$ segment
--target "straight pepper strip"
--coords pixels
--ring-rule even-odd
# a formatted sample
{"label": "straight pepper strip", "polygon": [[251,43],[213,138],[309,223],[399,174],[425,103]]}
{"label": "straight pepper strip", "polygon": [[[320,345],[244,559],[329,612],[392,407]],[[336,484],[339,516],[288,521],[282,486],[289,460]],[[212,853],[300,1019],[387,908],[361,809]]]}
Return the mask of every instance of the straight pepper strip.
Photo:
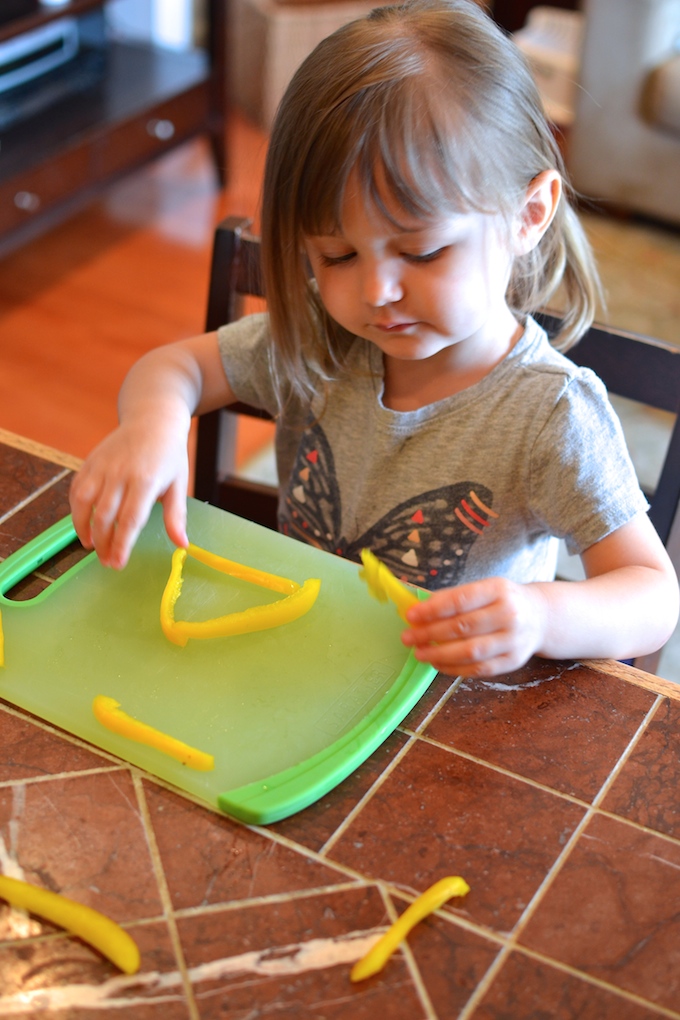
{"label": "straight pepper strip", "polygon": [[[179,547],[173,554],[170,575],[161,599],[160,618],[163,631],[168,640],[183,647],[190,638],[201,639],[236,635],[273,628],[291,622],[308,612],[318,596],[321,582],[317,579],[308,579],[301,588],[296,582],[235,564],[240,570],[239,576],[262,586],[264,582],[254,577],[265,578],[268,582],[265,586],[282,592],[281,585],[285,583],[290,594],[278,601],[265,605],[251,607],[242,611],[203,621],[175,621],[175,605],[182,588],[182,572],[188,551]],[[211,560],[232,564],[206,552],[202,561],[212,566]]]}
{"label": "straight pepper strip", "polygon": [[88,942],[128,975],[136,973],[140,965],[140,954],[136,944],[129,934],[110,918],[91,908],[58,894],[6,876],[0,876],[0,896],[14,907],[26,910],[50,921]]}
{"label": "straight pepper strip", "polygon": [[201,771],[209,771],[214,769],[214,757],[162,732],[147,724],[139,721],[120,709],[120,703],[108,696],[99,695],[94,698],[92,706],[94,715],[103,726],[111,731],[130,739],[154,748],[174,758],[190,768]]}
{"label": "straight pepper strip", "polygon": [[378,973],[398,946],[416,924],[443,905],[447,900],[454,896],[461,897],[469,892],[469,885],[460,876],[450,876],[442,879],[429,888],[415,900],[379,940],[375,944],[367,954],[354,965],[350,973],[350,981],[355,982],[361,981]]}

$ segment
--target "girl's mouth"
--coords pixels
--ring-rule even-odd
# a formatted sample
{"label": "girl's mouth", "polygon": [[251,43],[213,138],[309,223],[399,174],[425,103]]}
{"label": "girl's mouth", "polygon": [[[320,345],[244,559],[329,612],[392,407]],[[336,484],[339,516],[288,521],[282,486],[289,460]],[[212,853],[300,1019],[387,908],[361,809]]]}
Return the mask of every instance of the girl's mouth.
{"label": "girl's mouth", "polygon": [[413,322],[376,322],[372,324],[374,328],[381,332],[392,333],[405,332],[413,328],[417,324]]}

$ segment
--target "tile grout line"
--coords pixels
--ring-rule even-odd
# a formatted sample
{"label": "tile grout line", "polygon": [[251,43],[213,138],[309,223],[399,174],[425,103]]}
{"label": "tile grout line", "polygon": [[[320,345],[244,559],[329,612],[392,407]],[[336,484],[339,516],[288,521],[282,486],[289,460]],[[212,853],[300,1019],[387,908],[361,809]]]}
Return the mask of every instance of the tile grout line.
{"label": "tile grout line", "polygon": [[214,914],[238,912],[239,910],[309,899],[321,896],[326,897],[337,892],[344,893],[372,886],[377,883],[367,881],[363,883],[351,880],[344,883],[321,885],[314,887],[267,894],[181,908],[173,912],[176,919],[185,919]]}
{"label": "tile grout line", "polygon": [[40,496],[53,487],[70,474],[72,473],[72,469],[66,468],[58,474],[32,493],[30,496],[22,500],[18,503],[10,510],[0,517],[0,526],[16,514],[30,505]]}
{"label": "tile grout line", "polygon": [[[565,846],[552,865],[513,929],[510,939],[514,945],[538,908],[545,894],[561,871],[583,831],[593,818],[600,813],[600,805],[643,734],[654,716],[663,698],[659,696],[650,708],[593,800]],[[624,824],[627,819],[620,819]]]}
{"label": "tile grout line", "polygon": [[505,944],[500,949],[497,955],[479,982],[478,982],[464,1006],[455,1020],[469,1020],[472,1016],[480,1002],[493,983],[497,975],[505,962],[513,947],[509,944]]}
{"label": "tile grout line", "polygon": [[[506,777],[552,795],[564,801],[586,809],[597,807],[595,813],[615,819],[631,827],[657,836],[670,842],[680,844],[680,836],[674,836],[652,828],[634,820],[596,806],[596,801],[600,799],[600,790],[591,803],[575,795],[558,790],[533,779],[457,748],[443,743],[430,737],[407,730],[401,730],[404,734],[416,737],[424,742],[441,750],[486,768]],[[625,762],[619,759],[613,769],[621,768]],[[657,709],[656,700],[645,717]],[[638,735],[638,731],[630,740],[634,742]],[[629,749],[630,743],[622,753],[622,757]],[[645,729],[645,719],[639,726]],[[665,695],[658,696],[662,701]]]}
{"label": "tile grout line", "polygon": [[38,775],[0,781],[0,789],[10,789],[14,787],[28,786],[32,784],[41,784],[57,781],[69,780],[83,776],[88,776],[126,771],[135,766],[129,766],[124,763],[120,765],[94,767],[89,769],[73,770],[47,775]]}
{"label": "tile grout line", "polygon": [[339,840],[363,809],[369,802],[400,763],[414,744],[421,738],[417,736],[411,736],[388,764],[366,792],[359,800],[333,833],[319,849],[318,854],[325,860],[328,853]]}
{"label": "tile grout line", "polygon": [[[4,712],[52,735],[67,744],[75,746],[89,752],[93,757],[99,757],[111,762],[112,766],[124,767],[136,767],[113,753],[73,733],[63,729],[48,720],[32,714],[29,710],[4,699],[0,696],[0,718]],[[92,770],[96,771],[97,767],[93,766]]]}
{"label": "tile grout line", "polygon": [[200,1014],[195,999],[177,926],[171,898],[143,786],[143,775],[137,771],[132,771],[132,779],[153,867],[164,916],[184,989],[190,1020],[200,1020]]}
{"label": "tile grout line", "polygon": [[536,961],[543,963],[571,976],[582,980],[586,983],[618,995],[620,997],[656,1011],[670,1020],[680,1020],[680,1015],[677,1011],[661,1005],[627,990],[571,966],[570,965],[524,946],[514,946],[515,951]]}
{"label": "tile grout line", "polygon": [[[426,1020],[438,1020],[438,1016],[427,990],[426,985],[406,937],[401,943],[399,947],[404,958],[415,988],[424,1010]],[[388,915],[393,923],[397,920],[399,915],[389,890],[383,883],[378,883],[379,892],[385,904]]]}
{"label": "tile grout line", "polygon": [[650,707],[635,733],[624,750],[593,801],[593,806],[599,809],[600,804],[613,785],[618,776],[628,761],[634,749],[637,745],[642,735],[646,732],[665,699],[664,695],[658,694],[654,702]]}
{"label": "tile grout line", "polygon": [[564,847],[551,866],[514,927],[507,941],[468,1001],[458,1020],[467,1020],[488,990],[508,956],[514,950],[520,951],[519,937],[537,911],[547,892],[551,887],[580,839],[583,832],[592,819],[599,813],[599,804],[605,796],[636,745],[641,735],[645,731],[663,699],[660,694],[648,711],[595,797]]}
{"label": "tile grout line", "polygon": [[425,728],[457,689],[463,678],[457,677],[452,682],[430,711],[415,730],[407,730],[397,727],[398,732],[407,737],[407,741],[394,758],[385,768],[370,787],[318,851],[319,855],[325,859],[327,854],[338,841],[356,817],[370,801],[375,793],[405,756],[410,748],[420,736],[421,731]]}

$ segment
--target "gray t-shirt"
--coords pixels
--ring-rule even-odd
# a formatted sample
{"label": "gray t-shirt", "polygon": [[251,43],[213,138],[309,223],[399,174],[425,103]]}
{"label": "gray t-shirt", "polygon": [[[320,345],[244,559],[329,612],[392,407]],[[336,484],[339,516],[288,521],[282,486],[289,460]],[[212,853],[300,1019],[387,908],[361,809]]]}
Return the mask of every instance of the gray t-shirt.
{"label": "gray t-shirt", "polygon": [[[361,338],[352,345],[346,375],[320,392],[309,409],[289,400],[277,421],[276,453],[280,484],[279,523],[282,532],[355,560],[366,545],[399,576],[420,586],[438,588],[498,574],[520,582],[553,579],[558,538],[565,538],[570,553],[580,553],[648,508],[632,466],[618,420],[609,403],[603,383],[589,370],[580,368],[551,347],[543,330],[529,317],[523,336],[504,360],[479,382],[459,393],[414,411],[400,412],[384,407],[382,353]],[[219,330],[220,351],[228,380],[238,399],[276,413],[277,403],[270,373],[268,316],[256,314]]]}

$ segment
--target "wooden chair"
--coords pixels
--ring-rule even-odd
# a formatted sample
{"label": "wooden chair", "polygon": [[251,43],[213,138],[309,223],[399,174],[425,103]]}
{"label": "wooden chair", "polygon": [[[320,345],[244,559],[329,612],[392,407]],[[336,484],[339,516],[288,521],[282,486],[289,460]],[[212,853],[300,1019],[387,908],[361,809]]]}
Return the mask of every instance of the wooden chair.
{"label": "wooden chair", "polygon": [[[675,414],[675,420],[660,476],[654,492],[647,494],[651,507],[649,514],[680,575],[680,348],[629,332],[594,325],[568,354],[575,363],[592,368],[601,378],[611,393]],[[238,478],[235,465],[235,442],[238,416],[244,414],[261,418],[268,416],[257,410],[241,404],[203,416],[199,419],[194,490],[196,497],[275,529],[276,525],[277,491],[272,487]],[[211,330],[240,317],[244,297],[248,295],[264,296],[259,258],[259,240],[249,232],[250,221],[232,217],[219,224],[215,233],[209,292],[206,328]],[[635,665],[652,672],[658,668],[659,653],[636,660]],[[537,316],[549,333],[557,331],[558,319],[548,314]]]}
{"label": "wooden chair", "polygon": [[[239,415],[268,419],[267,413],[243,404],[235,404],[226,409],[201,416],[198,422],[194,490],[195,497],[275,530],[277,526],[277,492],[274,487],[241,479],[236,475],[236,436]],[[215,330],[221,325],[237,320],[243,313],[243,301],[248,296],[263,297],[264,293],[260,263],[259,240],[247,231],[251,221],[231,216],[217,225],[214,237],[206,319],[206,331]]]}

